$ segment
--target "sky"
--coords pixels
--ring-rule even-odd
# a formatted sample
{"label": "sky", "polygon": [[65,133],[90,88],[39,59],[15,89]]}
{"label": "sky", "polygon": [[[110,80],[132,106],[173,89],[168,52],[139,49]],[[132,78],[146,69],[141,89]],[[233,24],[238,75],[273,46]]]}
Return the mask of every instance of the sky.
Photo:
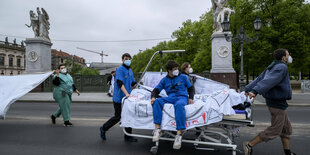
{"label": "sky", "polygon": [[[182,23],[188,19],[193,21],[197,21],[201,15],[210,10],[211,6],[211,0],[51,0],[7,0],[1,1],[0,8],[0,40],[4,41],[7,35],[11,43],[15,37],[18,43],[27,38],[33,38],[34,34],[31,28],[27,28],[25,24],[30,25],[29,10],[36,12],[36,7],[42,7],[48,12],[50,25],[49,35],[53,44],[51,48],[64,51],[70,54],[79,56],[85,58],[87,63],[101,61],[100,55],[80,50],[76,48],[78,47],[99,52],[102,51],[110,56],[104,57],[104,62],[109,62],[120,63],[122,53],[130,53],[132,56],[142,50],[156,46],[160,41],[171,40],[171,34],[182,26]],[[141,41],[131,41],[134,40],[157,39],[165,38],[163,40]],[[125,40],[132,40],[128,42],[113,42],[116,41],[123,41]],[[70,41],[60,41],[62,40],[72,40]],[[109,41],[107,42],[97,42],[99,41]],[[87,42],[78,42],[80,41],[89,41]]]}

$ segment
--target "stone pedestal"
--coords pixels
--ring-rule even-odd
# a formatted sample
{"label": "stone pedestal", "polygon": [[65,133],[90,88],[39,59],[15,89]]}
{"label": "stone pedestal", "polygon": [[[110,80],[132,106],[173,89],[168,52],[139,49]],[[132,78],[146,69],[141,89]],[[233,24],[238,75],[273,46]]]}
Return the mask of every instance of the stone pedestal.
{"label": "stone pedestal", "polygon": [[[211,35],[212,44],[212,68],[210,72],[211,74],[211,79],[220,82],[227,84],[231,87],[229,88],[237,89],[237,80],[236,73],[232,66],[232,43],[227,41],[223,32],[216,32]],[[232,33],[228,33],[229,36]]]}
{"label": "stone pedestal", "polygon": [[48,40],[41,38],[27,38],[25,42],[26,44],[26,55],[25,53],[26,66],[25,73],[40,73],[44,72],[51,71],[51,49],[52,43]]}

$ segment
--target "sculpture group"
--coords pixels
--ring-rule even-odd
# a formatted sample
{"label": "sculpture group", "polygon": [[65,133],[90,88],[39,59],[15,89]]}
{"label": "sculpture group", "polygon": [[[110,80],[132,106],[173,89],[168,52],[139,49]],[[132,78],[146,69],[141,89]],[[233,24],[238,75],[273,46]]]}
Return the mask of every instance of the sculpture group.
{"label": "sculpture group", "polygon": [[37,7],[37,16],[31,9],[30,12],[30,21],[31,21],[30,25],[25,24],[25,25],[30,28],[31,26],[34,33],[35,37],[41,37],[41,38],[50,40],[49,36],[49,32],[48,32],[50,28],[49,17],[46,11],[42,8],[41,7],[41,12],[39,7]]}
{"label": "sculpture group", "polygon": [[212,4],[213,14],[213,27],[215,30],[215,32],[221,32],[223,31],[221,25],[225,18],[229,21],[230,15],[234,13],[235,13],[235,11],[229,8],[225,8],[224,5],[229,1],[227,0],[211,0]]}

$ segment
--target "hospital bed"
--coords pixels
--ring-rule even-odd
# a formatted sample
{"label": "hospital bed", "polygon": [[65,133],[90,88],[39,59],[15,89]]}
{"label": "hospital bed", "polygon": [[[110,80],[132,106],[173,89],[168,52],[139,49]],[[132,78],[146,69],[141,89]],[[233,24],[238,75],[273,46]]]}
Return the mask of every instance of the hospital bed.
{"label": "hospital bed", "polygon": [[[185,106],[186,112],[186,129],[183,134],[183,143],[190,143],[194,145],[196,149],[205,150],[214,150],[217,148],[225,148],[234,155],[238,152],[242,152],[235,143],[235,139],[238,135],[241,128],[247,126],[254,126],[252,118],[252,101],[248,98],[245,97],[243,93],[238,93],[231,89],[227,85],[214,81],[195,75],[197,79],[195,83],[195,89],[194,104]],[[152,139],[152,131],[155,127],[153,123],[152,106],[150,102],[152,89],[156,86],[160,79],[166,75],[161,68],[160,72],[146,72],[155,55],[160,54],[161,60],[162,60],[162,53],[185,52],[181,50],[172,50],[168,51],[159,51],[155,52],[141,76],[139,80],[138,85],[131,93],[129,98],[124,98],[122,101],[122,114],[121,127],[132,127],[133,129],[150,130],[149,134],[141,134],[136,132],[131,134],[122,129],[126,135],[141,138]],[[174,110],[172,104],[165,104],[163,111],[162,134],[159,141],[174,141],[175,135],[175,129]],[[149,150],[153,154],[157,154],[159,147],[159,142],[155,142],[155,145]],[[161,91],[160,96],[165,97],[166,95],[164,91]]]}

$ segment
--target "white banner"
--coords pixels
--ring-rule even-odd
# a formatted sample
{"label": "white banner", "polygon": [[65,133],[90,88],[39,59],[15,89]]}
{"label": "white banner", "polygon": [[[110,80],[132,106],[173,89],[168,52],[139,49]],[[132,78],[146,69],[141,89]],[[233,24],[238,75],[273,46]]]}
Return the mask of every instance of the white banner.
{"label": "white banner", "polygon": [[14,76],[0,76],[0,118],[5,118],[6,113],[8,110],[11,104],[29,92],[40,84],[48,78],[53,72],[46,72],[48,73],[40,74],[29,74]]}

